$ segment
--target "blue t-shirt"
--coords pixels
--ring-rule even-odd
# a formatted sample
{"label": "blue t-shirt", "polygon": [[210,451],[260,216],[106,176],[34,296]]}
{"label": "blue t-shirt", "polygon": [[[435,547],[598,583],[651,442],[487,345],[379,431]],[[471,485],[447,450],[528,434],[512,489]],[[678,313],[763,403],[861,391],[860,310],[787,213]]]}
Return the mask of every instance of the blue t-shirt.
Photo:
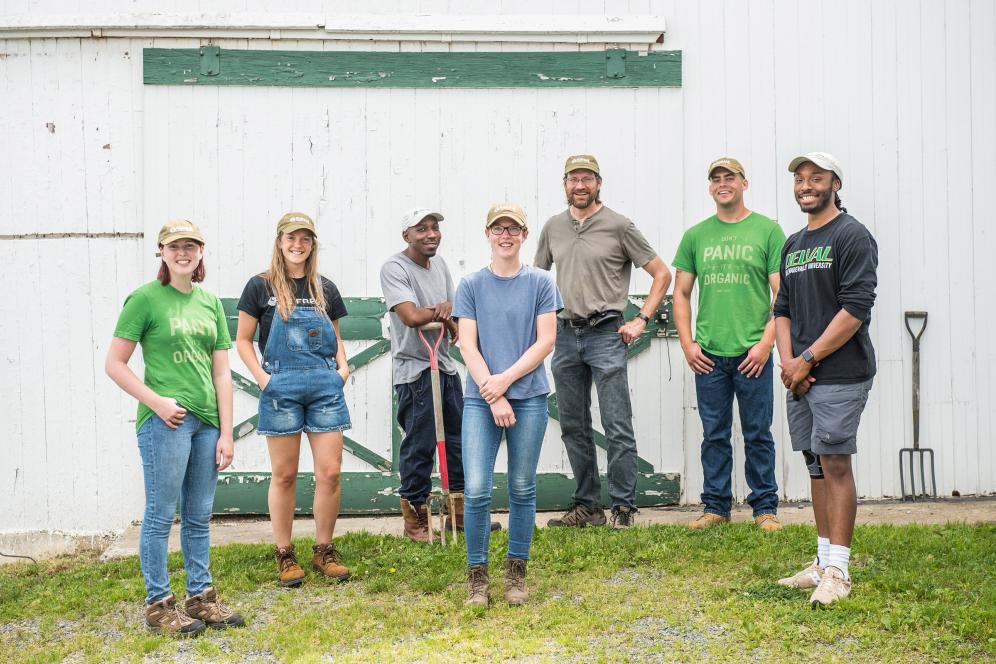
{"label": "blue t-shirt", "polygon": [[[541,314],[559,311],[565,305],[550,273],[525,264],[518,273],[510,277],[499,277],[486,268],[465,277],[457,288],[452,315],[457,318],[469,318],[477,321],[478,346],[491,374],[500,373],[513,365],[536,340],[536,319]],[[548,394],[550,390],[544,367],[542,363],[531,372],[511,384],[505,395],[509,399],[523,399]],[[467,398],[481,398],[478,387],[468,371],[465,394]]]}

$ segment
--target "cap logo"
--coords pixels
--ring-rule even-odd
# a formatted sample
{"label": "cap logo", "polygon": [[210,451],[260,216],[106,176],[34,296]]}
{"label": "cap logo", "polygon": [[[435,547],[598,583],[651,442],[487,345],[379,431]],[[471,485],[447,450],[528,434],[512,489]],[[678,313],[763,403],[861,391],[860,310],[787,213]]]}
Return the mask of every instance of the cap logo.
{"label": "cap logo", "polygon": [[185,232],[194,230],[189,226],[172,226],[168,228],[168,233]]}

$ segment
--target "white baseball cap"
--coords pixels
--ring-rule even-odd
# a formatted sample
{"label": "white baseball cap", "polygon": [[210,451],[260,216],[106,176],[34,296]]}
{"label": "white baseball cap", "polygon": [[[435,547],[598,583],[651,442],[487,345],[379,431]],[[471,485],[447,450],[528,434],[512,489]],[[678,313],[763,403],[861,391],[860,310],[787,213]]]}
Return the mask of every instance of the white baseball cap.
{"label": "white baseball cap", "polygon": [[825,170],[832,171],[841,182],[841,188],[843,181],[843,172],[839,162],[833,155],[823,152],[810,152],[792,159],[788,167],[789,172],[794,173],[803,163],[810,162]]}
{"label": "white baseball cap", "polygon": [[420,207],[412,210],[404,214],[402,218],[401,225],[403,232],[411,227],[416,225],[424,219],[429,216],[433,217],[437,221],[442,221],[444,218],[442,214],[431,208]]}

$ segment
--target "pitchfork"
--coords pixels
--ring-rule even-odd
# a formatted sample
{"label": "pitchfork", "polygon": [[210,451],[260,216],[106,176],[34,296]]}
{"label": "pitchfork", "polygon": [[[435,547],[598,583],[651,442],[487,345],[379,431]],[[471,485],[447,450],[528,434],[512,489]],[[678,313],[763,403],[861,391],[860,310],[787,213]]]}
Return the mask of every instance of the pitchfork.
{"label": "pitchfork", "polygon": [[[899,454],[899,462],[902,499],[915,501],[917,497],[916,480],[914,469],[914,457],[919,455],[919,460],[921,496],[937,498],[934,462],[934,451],[929,448],[921,448],[919,442],[920,406],[920,339],[926,327],[928,315],[926,311],[906,311],[904,314],[905,324],[912,340],[912,404],[913,426],[913,446],[901,448]],[[927,495],[925,467],[929,460],[931,483],[931,493]],[[906,492],[904,467],[907,455],[910,484],[910,494]],[[916,333],[911,329],[910,320],[922,320],[922,325]]]}

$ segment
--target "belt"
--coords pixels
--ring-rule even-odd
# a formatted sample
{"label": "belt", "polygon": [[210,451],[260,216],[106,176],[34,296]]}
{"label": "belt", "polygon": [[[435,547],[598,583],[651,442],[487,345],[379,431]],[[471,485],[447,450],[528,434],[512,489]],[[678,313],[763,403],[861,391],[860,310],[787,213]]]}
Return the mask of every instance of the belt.
{"label": "belt", "polygon": [[571,318],[561,319],[565,325],[575,329],[580,328],[597,327],[607,322],[619,320],[623,318],[622,313],[614,310],[606,310],[608,311],[598,312],[587,318]]}

